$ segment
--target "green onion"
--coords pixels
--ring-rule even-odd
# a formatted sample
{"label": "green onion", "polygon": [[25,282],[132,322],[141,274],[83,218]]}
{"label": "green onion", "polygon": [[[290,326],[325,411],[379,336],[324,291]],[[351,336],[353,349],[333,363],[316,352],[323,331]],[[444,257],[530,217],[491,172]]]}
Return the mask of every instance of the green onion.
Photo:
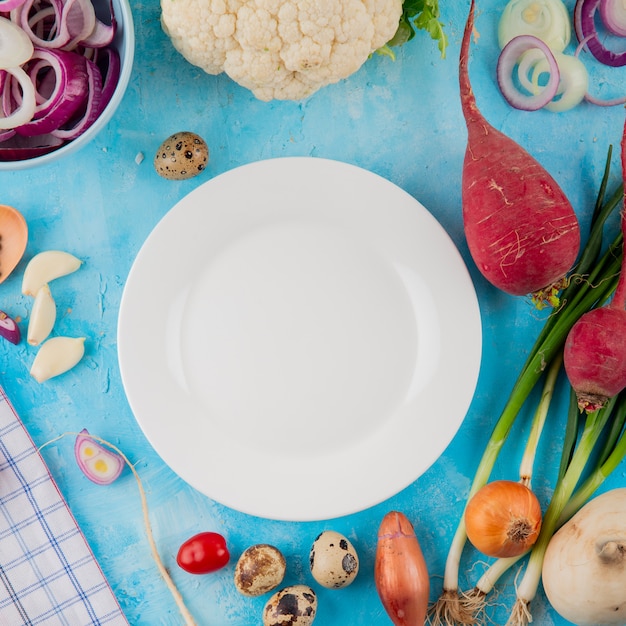
{"label": "green onion", "polygon": [[[468,501],[488,480],[497,458],[522,408],[546,369],[560,355],[570,329],[584,313],[610,298],[615,289],[621,265],[622,247],[622,236],[621,231],[601,257],[604,224],[623,198],[623,185],[605,201],[611,150],[609,151],[603,179],[597,198],[592,218],[589,237],[567,286],[561,293],[560,306],[549,316],[529,353],[500,416],[495,425],[478,466],[467,499]],[[442,593],[439,599],[431,608],[430,615],[433,626],[441,624],[472,624],[474,618],[460,600],[458,589],[459,568],[462,552],[468,539],[462,515],[448,554],[445,568]],[[560,480],[567,486],[561,488],[569,499],[568,490],[576,488],[571,483],[573,472],[571,465],[577,452],[574,452]]]}

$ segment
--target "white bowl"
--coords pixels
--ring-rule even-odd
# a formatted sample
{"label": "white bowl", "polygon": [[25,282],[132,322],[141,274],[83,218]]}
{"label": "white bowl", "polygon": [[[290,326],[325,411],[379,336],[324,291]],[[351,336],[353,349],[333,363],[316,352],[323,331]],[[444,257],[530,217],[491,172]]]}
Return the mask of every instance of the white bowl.
{"label": "white bowl", "polygon": [[[120,74],[118,82],[111,99],[99,117],[85,132],[75,139],[48,153],[28,159],[13,161],[0,161],[0,171],[14,171],[51,163],[59,160],[69,154],[73,153],[90,142],[108,123],[117,109],[126,91],[130,78],[134,61],[135,41],[134,23],[129,0],[112,0],[113,8],[117,24],[117,31],[112,46],[116,48],[120,56]],[[97,14],[101,11],[105,12],[109,11],[109,0],[93,0]]]}

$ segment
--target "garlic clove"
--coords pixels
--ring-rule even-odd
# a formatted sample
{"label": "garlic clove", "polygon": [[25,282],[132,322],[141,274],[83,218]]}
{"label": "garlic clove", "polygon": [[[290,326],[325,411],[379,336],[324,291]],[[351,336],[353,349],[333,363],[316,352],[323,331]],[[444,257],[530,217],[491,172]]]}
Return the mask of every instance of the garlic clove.
{"label": "garlic clove", "polygon": [[30,260],[25,268],[22,285],[22,293],[25,295],[35,296],[42,286],[57,278],[71,273],[77,270],[81,266],[82,261],[70,253],[58,250],[49,250],[37,254]]}
{"label": "garlic clove", "polygon": [[27,332],[27,343],[34,346],[41,344],[49,335],[53,328],[56,318],[56,304],[52,296],[48,285],[44,284],[37,292],[32,309]]}
{"label": "garlic clove", "polygon": [[37,353],[31,367],[30,373],[37,382],[41,383],[51,378],[67,372],[72,368],[80,361],[84,354],[84,347],[85,337],[74,338],[74,337],[59,336],[49,339],[42,344]]}

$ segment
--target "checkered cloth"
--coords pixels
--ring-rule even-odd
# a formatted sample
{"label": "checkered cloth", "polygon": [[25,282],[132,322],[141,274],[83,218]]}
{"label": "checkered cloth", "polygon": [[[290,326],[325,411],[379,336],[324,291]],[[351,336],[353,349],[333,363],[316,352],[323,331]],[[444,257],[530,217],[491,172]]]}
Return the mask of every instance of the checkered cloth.
{"label": "checkered cloth", "polygon": [[90,625],[129,626],[114,595],[43,460],[5,394],[0,387],[0,626],[85,626]]}

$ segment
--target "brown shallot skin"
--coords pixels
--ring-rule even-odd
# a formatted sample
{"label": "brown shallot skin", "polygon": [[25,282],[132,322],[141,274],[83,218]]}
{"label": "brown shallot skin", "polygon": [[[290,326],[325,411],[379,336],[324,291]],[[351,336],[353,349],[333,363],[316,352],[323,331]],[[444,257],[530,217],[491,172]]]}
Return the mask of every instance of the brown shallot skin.
{"label": "brown shallot skin", "polygon": [[565,194],[549,173],[521,146],[488,123],[479,110],[469,79],[468,66],[470,41],[474,26],[474,0],[472,0],[461,48],[459,72],[461,103],[468,133],[468,141],[464,159],[462,182],[462,202],[465,234],[470,252],[479,270],[490,283],[505,292],[516,296],[549,292],[555,285],[557,292],[563,285],[563,280],[577,258],[580,245],[580,231],[577,217]]}
{"label": "brown shallot skin", "polygon": [[388,615],[395,626],[423,626],[426,618],[430,588],[427,565],[413,527],[408,518],[402,512],[392,511],[385,515],[379,528],[375,564],[375,581],[378,594]]}

